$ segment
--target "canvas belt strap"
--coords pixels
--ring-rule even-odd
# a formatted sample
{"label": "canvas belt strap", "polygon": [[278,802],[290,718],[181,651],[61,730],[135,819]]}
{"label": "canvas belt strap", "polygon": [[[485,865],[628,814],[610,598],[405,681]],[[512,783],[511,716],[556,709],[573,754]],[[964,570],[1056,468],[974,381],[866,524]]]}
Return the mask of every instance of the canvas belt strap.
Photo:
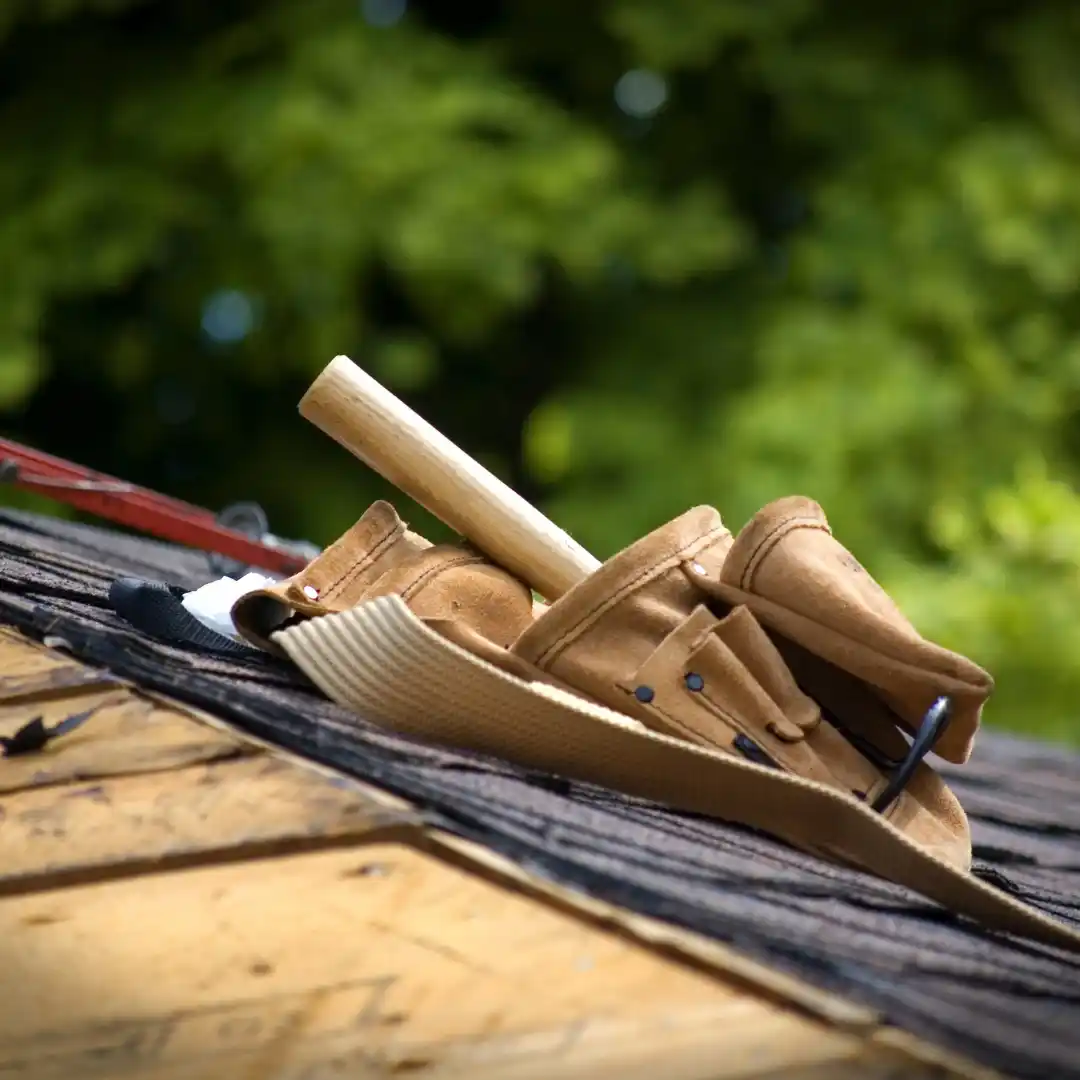
{"label": "canvas belt strap", "polygon": [[522,765],[605,786],[678,809],[764,830],[800,848],[859,867],[905,886],[986,927],[1073,951],[1080,951],[1080,933],[937,856],[854,796],[817,782],[649,730],[628,717],[550,685],[529,682],[499,669],[424,624],[397,595],[389,595],[359,605],[351,610],[305,622],[275,634],[275,642],[332,699],[371,721],[411,736],[497,756]]}

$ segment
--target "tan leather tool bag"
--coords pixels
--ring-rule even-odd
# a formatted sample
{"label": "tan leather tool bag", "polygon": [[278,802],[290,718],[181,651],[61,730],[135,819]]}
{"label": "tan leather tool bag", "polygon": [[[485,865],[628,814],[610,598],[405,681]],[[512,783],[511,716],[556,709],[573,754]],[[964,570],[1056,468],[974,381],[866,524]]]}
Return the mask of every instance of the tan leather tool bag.
{"label": "tan leather tool bag", "polygon": [[992,680],[970,661],[924,640],[831,533],[819,506],[805,499],[788,499],[764,508],[734,540],[714,508],[697,507],[626,548],[533,620],[517,605],[504,623],[501,610],[471,621],[456,617],[451,599],[429,614],[401,590],[364,595],[354,607],[302,620],[272,634],[272,641],[333,699],[371,721],[411,735],[476,751],[763,830],[803,848],[898,882],[987,925],[1077,949],[1080,935],[970,874],[971,844],[966,817],[949,788],[924,759],[931,750],[962,762],[968,755]]}
{"label": "tan leather tool bag", "polygon": [[279,652],[271,637],[276,631],[307,619],[351,609],[364,600],[391,594],[400,595],[420,617],[455,620],[501,646],[510,644],[532,620],[532,591],[515,577],[464,545],[434,544],[408,529],[390,503],[378,501],[344,534],[299,573],[271,587],[244,595],[236,602],[230,615],[242,637],[265,650]]}
{"label": "tan leather tool bag", "polygon": [[[723,584],[730,564],[759,533],[757,518],[735,543],[715,510],[703,506],[685,514],[621,552],[586,581],[559,600],[518,639],[511,651],[567,686],[641,721],[651,730],[761,763],[840,790],[874,806],[890,786],[891,772],[883,769],[884,755],[858,749],[860,736],[875,748],[882,745],[902,760],[910,749],[885,707],[858,723],[856,737],[823,717],[818,703],[802,690],[775,642],[754,613],[757,597],[748,590],[735,597]],[[911,838],[964,869],[970,863],[970,841],[965,814],[943,781],[919,760],[902,790],[881,811]],[[836,580],[819,582],[812,610],[819,626],[842,625],[845,617],[869,657],[861,666],[872,670],[878,611],[865,605],[853,618],[846,582],[852,571],[836,557],[826,567]],[[775,543],[768,556],[779,562],[787,552]],[[791,508],[778,505],[775,517],[788,520]],[[914,635],[911,648],[933,648]],[[811,655],[818,639],[807,633]],[[930,694],[926,712],[941,694]],[[785,532],[789,544],[797,533]]]}

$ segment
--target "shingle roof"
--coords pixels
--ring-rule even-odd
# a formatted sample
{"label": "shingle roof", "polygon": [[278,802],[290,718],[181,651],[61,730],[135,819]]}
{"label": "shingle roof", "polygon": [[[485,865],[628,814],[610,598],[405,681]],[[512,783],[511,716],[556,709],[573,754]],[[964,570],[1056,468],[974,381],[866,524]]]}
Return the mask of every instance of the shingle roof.
{"label": "shingle roof", "polygon": [[[749,830],[677,813],[597,788],[528,772],[509,764],[421,744],[377,729],[327,701],[284,662],[261,656],[228,659],[156,642],[134,632],[108,607],[108,587],[117,574],[144,576],[193,588],[211,577],[205,556],[153,542],[25,514],[0,512],[0,618],[33,634],[61,636],[77,656],[201,707],[255,735],[405,796],[439,827],[482,843],[550,880],[731,944],[759,961],[880,1010],[890,1023],[1018,1078],[1080,1077],[1080,956],[985,931],[901,887],[805,855]],[[943,767],[972,820],[977,872],[1067,922],[1080,928],[1080,755],[1033,742],[984,733],[973,761],[963,768]]]}

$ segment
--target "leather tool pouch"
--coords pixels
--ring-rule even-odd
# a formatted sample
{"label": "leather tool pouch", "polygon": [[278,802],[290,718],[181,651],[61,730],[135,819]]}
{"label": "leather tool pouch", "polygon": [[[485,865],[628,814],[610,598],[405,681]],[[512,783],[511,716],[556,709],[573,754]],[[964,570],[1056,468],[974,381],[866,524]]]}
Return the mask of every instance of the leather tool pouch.
{"label": "leather tool pouch", "polygon": [[[865,673],[874,668],[866,659],[885,611],[894,620],[895,608],[865,606],[855,610],[842,586],[819,589],[817,617],[826,628],[841,623],[863,650],[850,671],[841,666],[848,656],[833,648],[826,660],[816,650],[822,641],[809,631],[794,643],[755,609],[724,587],[724,577],[744,538],[733,541],[715,510],[700,506],[625,549],[554,604],[513,644],[512,653],[569,688],[637,719],[652,730],[751,760],[844,791],[873,806],[912,838],[951,863],[966,868],[970,862],[970,838],[965,814],[943,781],[923,761],[933,742],[904,739],[905,718],[895,715]],[[928,699],[928,717],[918,719],[937,736],[947,725],[951,701],[940,693]],[[934,691],[952,687],[934,682],[937,672],[916,670],[911,684]],[[900,634],[923,654],[939,655],[911,629]],[[909,685],[894,676],[889,687],[905,691]],[[818,693],[824,689],[829,708],[823,713]],[[834,559],[841,575],[845,564]]]}
{"label": "leather tool pouch", "polygon": [[532,620],[532,593],[524,583],[464,545],[433,544],[408,529],[389,502],[374,503],[353,527],[296,575],[272,587],[243,596],[232,609],[233,622],[243,637],[264,650],[281,653],[271,639],[275,632],[304,619],[345,611],[368,599],[393,593],[400,595],[419,617],[457,620],[499,646],[509,645]]}

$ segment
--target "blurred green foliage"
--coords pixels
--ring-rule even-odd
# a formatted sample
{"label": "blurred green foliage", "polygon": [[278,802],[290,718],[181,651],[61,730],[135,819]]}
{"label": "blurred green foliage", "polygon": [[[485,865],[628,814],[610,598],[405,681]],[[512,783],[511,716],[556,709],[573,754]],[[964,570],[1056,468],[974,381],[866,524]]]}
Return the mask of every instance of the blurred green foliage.
{"label": "blurred green foliage", "polygon": [[989,666],[1000,685],[988,720],[1061,738],[1080,738],[1071,710],[1080,693],[1080,423],[1080,7],[1060,0],[912,0],[901,6],[825,0],[512,0],[447,4],[397,0],[6,0],[0,12],[0,404],[8,434],[210,506],[252,496],[265,503],[278,532],[328,542],[386,487],[297,417],[294,404],[333,354],[349,353],[603,557],[697,501],[716,504],[735,528],[768,499],[798,491],[822,501],[838,534],[890,589],[924,632]]}

